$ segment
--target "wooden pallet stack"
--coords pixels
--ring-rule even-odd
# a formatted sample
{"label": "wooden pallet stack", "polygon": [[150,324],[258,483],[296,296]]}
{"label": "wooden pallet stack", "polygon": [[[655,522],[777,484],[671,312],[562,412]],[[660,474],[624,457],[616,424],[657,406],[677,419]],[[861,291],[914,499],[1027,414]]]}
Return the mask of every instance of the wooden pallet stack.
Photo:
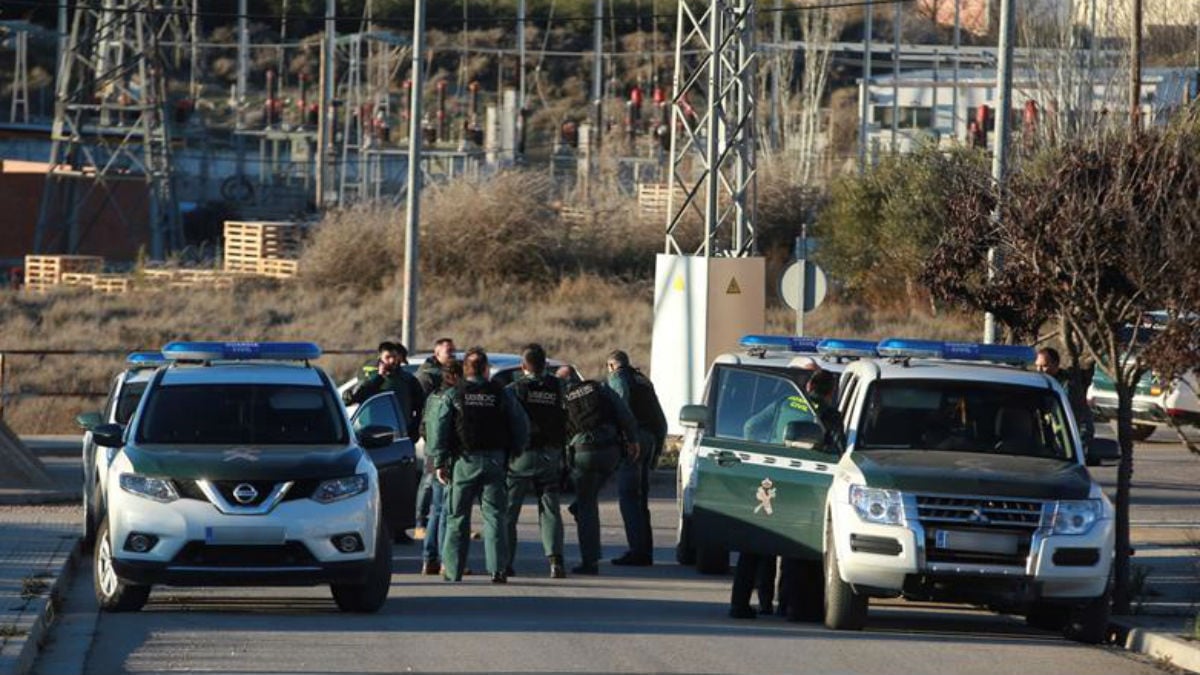
{"label": "wooden pallet stack", "polygon": [[288,222],[256,222],[226,221],[224,228],[224,271],[253,274],[277,278],[293,278],[298,271],[297,259],[300,253],[302,229],[299,224]]}
{"label": "wooden pallet stack", "polygon": [[[665,219],[668,212],[668,202],[671,196],[671,187],[665,183],[638,183],[637,188],[638,213],[645,219]],[[674,204],[677,208],[682,203],[684,196],[682,188],[674,187]]]}
{"label": "wooden pallet stack", "polygon": [[41,292],[63,283],[63,275],[96,274],[102,271],[104,262],[103,258],[98,256],[70,255],[26,255],[25,260],[25,289]]}

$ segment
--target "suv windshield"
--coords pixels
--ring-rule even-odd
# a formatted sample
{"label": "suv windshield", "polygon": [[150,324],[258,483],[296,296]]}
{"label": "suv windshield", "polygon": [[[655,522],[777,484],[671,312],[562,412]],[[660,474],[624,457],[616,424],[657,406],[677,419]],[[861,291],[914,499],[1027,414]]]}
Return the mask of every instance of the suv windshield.
{"label": "suv windshield", "polygon": [[879,380],[871,385],[859,432],[858,447],[862,449],[929,449],[1031,456],[1070,460],[1075,456],[1066,414],[1057,397],[1050,389],[973,381],[905,380]]}
{"label": "suv windshield", "polygon": [[137,440],[141,443],[236,445],[326,445],[347,443],[347,434],[339,406],[332,395],[322,387],[250,384],[246,385],[183,385],[158,387],[153,390],[140,419]]}
{"label": "suv windshield", "polygon": [[147,386],[147,382],[141,382],[131,383],[127,382],[122,388],[117,403],[115,413],[115,422],[123,425],[127,424],[135,411]]}

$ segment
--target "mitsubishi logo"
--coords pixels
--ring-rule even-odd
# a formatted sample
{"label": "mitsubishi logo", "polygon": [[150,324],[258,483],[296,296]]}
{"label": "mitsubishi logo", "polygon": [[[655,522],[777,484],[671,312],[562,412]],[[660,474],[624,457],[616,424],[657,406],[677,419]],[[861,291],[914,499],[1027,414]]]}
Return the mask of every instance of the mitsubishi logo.
{"label": "mitsubishi logo", "polygon": [[248,483],[241,483],[233,489],[232,494],[235,500],[241,504],[248,504],[252,502],[257,498],[259,493],[255,487]]}
{"label": "mitsubishi logo", "polygon": [[974,523],[985,524],[990,523],[990,519],[984,514],[982,508],[976,506],[968,517],[968,520]]}

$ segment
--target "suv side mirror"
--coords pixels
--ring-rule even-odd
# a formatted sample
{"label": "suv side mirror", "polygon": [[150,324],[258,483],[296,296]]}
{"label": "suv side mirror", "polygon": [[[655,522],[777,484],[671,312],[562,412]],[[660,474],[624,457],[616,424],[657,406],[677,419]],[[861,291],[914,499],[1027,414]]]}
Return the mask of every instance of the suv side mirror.
{"label": "suv side mirror", "polygon": [[86,431],[91,431],[95,427],[101,424],[102,418],[100,412],[87,412],[78,414],[75,418],[76,424],[82,429]]}
{"label": "suv side mirror", "polygon": [[99,446],[109,448],[121,448],[124,444],[124,427],[119,424],[105,423],[107,424],[98,424],[91,428],[94,442]]}
{"label": "suv side mirror", "polygon": [[819,449],[823,444],[825,434],[823,428],[817,423],[810,421],[797,421],[788,422],[785,429],[784,442],[786,446],[793,447]]}
{"label": "suv side mirror", "polygon": [[357,436],[359,444],[365,449],[374,449],[386,447],[394,442],[395,434],[395,430],[385,426],[379,425],[370,425],[358,431]]}
{"label": "suv side mirror", "polygon": [[682,426],[690,428],[705,428],[709,417],[707,405],[684,405],[680,412],[680,421]]}

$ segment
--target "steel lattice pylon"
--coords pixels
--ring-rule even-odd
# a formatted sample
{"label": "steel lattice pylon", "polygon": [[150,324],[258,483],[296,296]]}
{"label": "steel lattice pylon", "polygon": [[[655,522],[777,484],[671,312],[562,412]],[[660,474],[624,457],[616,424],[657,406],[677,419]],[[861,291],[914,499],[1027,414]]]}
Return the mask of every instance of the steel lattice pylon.
{"label": "steel lattice pylon", "polygon": [[115,211],[128,229],[138,224],[139,214],[131,213],[114,194],[114,185],[121,181],[143,182],[148,189],[144,215],[151,237],[151,255],[158,260],[184,242],[174,186],[166,99],[167,61],[159,48],[164,35],[186,34],[180,26],[190,15],[190,0],[80,0],[75,2],[69,38],[58,69],[51,155],[34,241],[35,252],[76,252],[89,227],[106,208]]}
{"label": "steel lattice pylon", "polygon": [[758,59],[754,51],[755,5],[753,0],[679,0],[672,111],[671,157],[666,235],[666,253],[685,254],[678,239],[681,225],[690,212],[702,218],[705,236],[695,251],[685,252],[700,255],[746,256],[755,250],[754,221],[755,187],[755,110],[754,77]]}

